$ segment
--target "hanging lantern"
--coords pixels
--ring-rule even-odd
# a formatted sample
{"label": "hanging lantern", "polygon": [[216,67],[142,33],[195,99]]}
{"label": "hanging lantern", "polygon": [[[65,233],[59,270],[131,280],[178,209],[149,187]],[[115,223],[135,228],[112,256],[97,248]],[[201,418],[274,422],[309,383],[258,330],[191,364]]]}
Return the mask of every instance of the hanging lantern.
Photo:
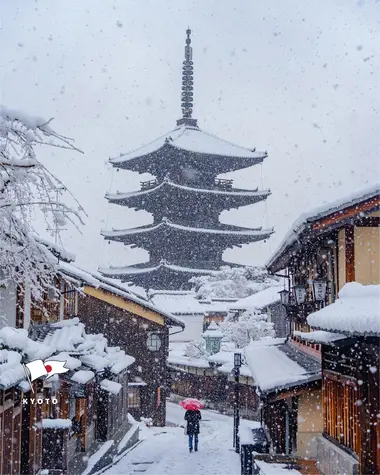
{"label": "hanging lantern", "polygon": [[278,292],[280,295],[281,304],[285,306],[289,305],[289,296],[290,292],[288,290],[284,289],[282,291]]}
{"label": "hanging lantern", "polygon": [[304,303],[305,303],[306,297],[306,288],[304,285],[300,284],[293,287],[294,291],[295,301],[296,301],[296,305],[300,305]]}
{"label": "hanging lantern", "polygon": [[314,301],[318,302],[323,301],[325,301],[327,289],[327,281],[324,279],[313,280],[313,293]]}

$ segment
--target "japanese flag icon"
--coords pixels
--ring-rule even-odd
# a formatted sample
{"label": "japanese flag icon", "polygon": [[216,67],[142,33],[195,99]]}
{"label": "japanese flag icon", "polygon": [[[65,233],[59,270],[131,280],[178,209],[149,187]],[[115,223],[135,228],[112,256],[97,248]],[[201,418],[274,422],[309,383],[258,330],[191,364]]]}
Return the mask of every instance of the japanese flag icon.
{"label": "japanese flag icon", "polygon": [[44,361],[40,360],[36,360],[29,363],[25,364],[25,366],[28,370],[30,374],[30,380],[33,381],[41,377],[46,376],[49,378],[55,374],[65,373],[70,370],[64,366],[67,361],[60,361],[52,360]]}
{"label": "japanese flag icon", "polygon": [[66,361],[49,360],[44,362],[44,365],[47,372],[47,379],[56,374],[60,374],[65,373],[69,371],[69,369],[64,366],[66,362]]}

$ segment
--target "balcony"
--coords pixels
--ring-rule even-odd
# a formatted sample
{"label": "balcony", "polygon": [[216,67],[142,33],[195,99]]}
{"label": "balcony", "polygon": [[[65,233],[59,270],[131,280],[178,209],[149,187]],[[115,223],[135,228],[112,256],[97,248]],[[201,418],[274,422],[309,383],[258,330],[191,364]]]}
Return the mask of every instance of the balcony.
{"label": "balcony", "polygon": [[159,184],[157,179],[154,179],[152,180],[140,182],[141,187],[141,191],[144,191],[153,188]]}
{"label": "balcony", "polygon": [[214,183],[217,188],[223,190],[228,190],[232,189],[233,181],[232,179],[225,179],[215,178],[215,179]]}

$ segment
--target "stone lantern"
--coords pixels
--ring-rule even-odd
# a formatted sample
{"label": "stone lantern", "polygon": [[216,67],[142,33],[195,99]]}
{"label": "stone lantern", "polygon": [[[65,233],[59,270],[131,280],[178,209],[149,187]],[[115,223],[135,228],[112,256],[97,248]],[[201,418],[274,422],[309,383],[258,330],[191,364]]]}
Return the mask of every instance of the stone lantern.
{"label": "stone lantern", "polygon": [[202,335],[206,342],[206,349],[210,354],[214,354],[220,351],[221,341],[224,335],[220,330],[218,325],[212,321],[207,329]]}

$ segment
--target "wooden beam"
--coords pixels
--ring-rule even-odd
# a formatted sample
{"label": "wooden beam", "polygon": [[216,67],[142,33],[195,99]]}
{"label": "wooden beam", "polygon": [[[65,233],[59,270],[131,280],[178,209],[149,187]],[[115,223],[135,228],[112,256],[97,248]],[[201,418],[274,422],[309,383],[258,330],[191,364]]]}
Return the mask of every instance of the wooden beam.
{"label": "wooden beam", "polygon": [[343,210],[332,214],[315,222],[312,226],[312,231],[322,230],[328,227],[328,226],[350,218],[356,218],[360,213],[369,212],[375,210],[380,206],[380,196],[376,196],[363,203],[358,204],[347,208]]}
{"label": "wooden beam", "polygon": [[109,304],[121,309],[129,312],[134,315],[136,315],[148,320],[164,326],[165,322],[163,317],[158,313],[146,308],[136,303],[125,299],[117,295],[99,288],[95,288],[85,285],[83,290],[86,295],[89,295]]}
{"label": "wooden beam", "polygon": [[346,274],[346,282],[351,282],[355,281],[355,257],[354,234],[354,226],[350,225],[345,228],[345,252]]}
{"label": "wooden beam", "polygon": [[360,227],[380,227],[380,217],[362,217],[355,221],[355,226]]}

